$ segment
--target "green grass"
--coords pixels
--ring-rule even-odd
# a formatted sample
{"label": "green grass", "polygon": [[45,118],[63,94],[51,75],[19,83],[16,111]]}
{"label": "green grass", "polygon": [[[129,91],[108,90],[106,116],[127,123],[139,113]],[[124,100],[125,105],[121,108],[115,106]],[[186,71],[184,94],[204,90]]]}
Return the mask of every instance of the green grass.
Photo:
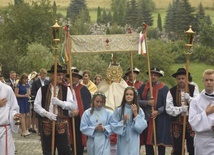
{"label": "green grass", "polygon": [[[213,70],[213,66],[204,64],[205,63],[191,63],[190,61],[189,72],[190,72],[194,82],[198,84],[200,91],[202,91],[204,87],[202,81],[202,75],[205,69],[212,68]],[[178,68],[184,67],[187,65],[183,64],[174,64],[173,66],[172,64],[171,70],[175,72],[176,72]]]}

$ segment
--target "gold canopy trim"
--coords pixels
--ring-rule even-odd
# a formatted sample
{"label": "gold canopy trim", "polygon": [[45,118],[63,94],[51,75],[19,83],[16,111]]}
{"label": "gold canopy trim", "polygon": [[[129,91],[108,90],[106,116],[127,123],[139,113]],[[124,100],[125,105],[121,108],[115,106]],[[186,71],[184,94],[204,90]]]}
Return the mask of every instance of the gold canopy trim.
{"label": "gold canopy trim", "polygon": [[120,34],[116,35],[70,35],[71,39],[71,53],[86,53],[86,52],[97,53],[104,52],[102,53],[109,52],[124,52],[137,51],[138,49],[138,44],[139,38],[138,34]]}

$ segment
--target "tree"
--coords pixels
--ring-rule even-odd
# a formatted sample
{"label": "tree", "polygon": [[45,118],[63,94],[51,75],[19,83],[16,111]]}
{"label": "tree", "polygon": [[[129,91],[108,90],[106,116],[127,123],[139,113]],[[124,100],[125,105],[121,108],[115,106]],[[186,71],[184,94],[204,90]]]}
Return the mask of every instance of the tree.
{"label": "tree", "polygon": [[160,13],[158,13],[157,26],[160,32],[161,30],[162,32],[162,22]]}
{"label": "tree", "polygon": [[183,31],[188,29],[189,25],[195,25],[194,8],[192,7],[191,6],[188,0],[174,0],[172,6],[170,4],[167,11],[167,14],[165,24],[165,29],[168,34],[173,34],[173,37],[175,37],[175,39],[179,39],[183,37]]}
{"label": "tree", "polygon": [[208,24],[204,21],[202,22],[201,23],[199,29],[200,29],[199,36],[199,38],[200,36],[199,41],[202,45],[207,46],[214,47],[213,41],[214,43],[214,36],[213,38],[214,34],[214,25],[210,25]]}
{"label": "tree", "polygon": [[[20,59],[27,54],[27,49],[28,45],[34,42],[38,42],[45,46],[50,47],[50,26],[54,24],[55,19],[53,17],[53,12],[52,7],[49,0],[39,0],[37,1],[33,1],[30,3],[25,2],[18,5],[12,5],[10,4],[6,11],[2,14],[4,21],[0,26],[1,31],[0,32],[0,56],[1,54],[0,61],[6,66],[8,66],[8,68],[5,67],[9,73],[10,67],[17,71],[22,70],[22,66],[26,64],[20,64]],[[7,63],[10,62],[10,64]]]}
{"label": "tree", "polygon": [[52,65],[54,61],[53,58],[53,53],[50,53],[50,52],[49,48],[46,47],[39,43],[33,43],[29,45],[28,44],[27,53],[24,57],[23,56],[20,60],[21,64],[23,64],[23,66],[21,68],[26,72],[30,72],[34,70],[39,71],[40,68],[50,68]]}
{"label": "tree", "polygon": [[111,6],[111,10],[113,14],[113,22],[121,26],[124,26],[125,24],[125,16],[126,4],[126,0],[112,0]]}
{"label": "tree", "polygon": [[56,17],[57,13],[57,8],[55,0],[53,3],[53,17],[57,18]]}
{"label": "tree", "polygon": [[154,3],[150,0],[140,0],[139,4],[140,8],[139,6],[140,12],[139,17],[138,21],[139,21],[138,25],[141,26],[142,24],[142,22],[144,22],[151,26],[153,25],[152,9],[154,8],[151,8],[155,6],[151,3]]}
{"label": "tree", "polygon": [[88,9],[86,3],[86,1],[84,0],[72,0],[67,10],[67,18],[70,18],[72,22],[75,22],[77,19],[81,11],[82,14],[83,12],[84,11],[85,20],[87,20],[84,22],[90,22],[90,18]]}
{"label": "tree", "polygon": [[84,35],[89,34],[89,31],[90,23],[88,23],[86,22],[88,17],[85,16],[85,10],[81,10],[78,16],[77,17],[76,21],[74,22],[72,22],[71,27],[71,34],[78,35]]}
{"label": "tree", "polygon": [[18,5],[23,3],[25,1],[23,0],[14,0],[14,5]]}
{"label": "tree", "polygon": [[101,14],[101,10],[99,6],[98,5],[97,12],[97,21],[98,25],[100,22]]}
{"label": "tree", "polygon": [[203,3],[200,3],[197,9],[196,16],[196,20],[195,29],[194,27],[195,31],[200,32],[200,28],[199,28],[202,23],[204,22],[208,24],[209,25],[213,24],[212,23],[210,17],[211,16],[206,15],[208,16],[206,16],[204,8],[202,4]]}
{"label": "tree", "polygon": [[138,22],[135,21],[138,21],[138,15],[139,15],[138,11],[137,4],[136,0],[132,0],[127,2],[126,17],[125,15],[126,19],[126,24],[128,24],[132,26],[130,27],[137,28],[138,26]]}
{"label": "tree", "polygon": [[172,23],[173,21],[174,16],[173,11],[173,7],[171,3],[170,3],[168,7],[166,16],[165,20],[165,24],[164,25],[165,31],[169,33],[173,31],[173,28],[174,24]]}

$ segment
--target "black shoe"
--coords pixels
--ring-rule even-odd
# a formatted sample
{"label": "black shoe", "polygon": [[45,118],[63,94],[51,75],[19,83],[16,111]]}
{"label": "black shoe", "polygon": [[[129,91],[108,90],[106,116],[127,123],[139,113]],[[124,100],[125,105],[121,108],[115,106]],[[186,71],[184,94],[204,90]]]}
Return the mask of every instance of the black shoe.
{"label": "black shoe", "polygon": [[33,129],[31,128],[27,130],[30,132],[33,132]]}

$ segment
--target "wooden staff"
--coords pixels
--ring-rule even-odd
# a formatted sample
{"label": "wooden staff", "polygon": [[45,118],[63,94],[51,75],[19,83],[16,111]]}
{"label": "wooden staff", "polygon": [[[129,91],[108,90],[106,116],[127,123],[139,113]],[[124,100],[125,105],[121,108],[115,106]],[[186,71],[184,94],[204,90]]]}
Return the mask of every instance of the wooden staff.
{"label": "wooden staff", "polygon": [[[185,142],[186,128],[186,124],[187,118],[186,113],[183,113],[183,127],[182,142],[182,155],[186,154],[185,153]],[[186,74],[185,89],[185,93],[188,93],[188,83],[189,83],[188,79],[189,75],[188,76],[189,68],[189,54],[187,54],[186,57]],[[187,105],[187,101],[185,99],[185,105]]]}
{"label": "wooden staff", "polygon": [[[187,52],[185,52],[186,56],[186,73],[185,88],[185,93],[190,93],[188,92],[189,90],[188,86],[189,82],[189,60],[190,56],[192,53],[192,51],[190,51],[192,47],[193,43],[193,39],[195,32],[192,31],[192,26],[190,25],[188,30],[185,32],[187,35],[187,41],[185,45],[187,48]],[[186,127],[187,117],[185,112],[183,115],[183,127],[182,142],[182,155],[186,154],[185,153],[185,139],[186,131]],[[187,105],[187,101],[185,99],[185,105]]]}
{"label": "wooden staff", "polygon": [[135,86],[134,83],[134,78],[133,65],[133,54],[134,53],[130,52],[130,66],[132,78],[132,86],[134,87]]}
{"label": "wooden staff", "polygon": [[[66,50],[68,57],[68,61],[67,72],[70,76],[69,75],[70,89],[73,95],[72,77],[71,64],[72,64],[71,61],[72,60],[71,57],[71,39],[69,35],[69,28],[67,24],[66,28],[67,26],[66,33],[66,38],[67,40],[68,38],[68,43],[66,39],[66,45],[67,46],[69,47],[66,47]],[[74,155],[77,155],[76,144],[76,136],[75,123],[75,119],[76,118],[72,117],[72,129],[73,137],[74,153],[73,151]]]}
{"label": "wooden staff", "polygon": [[[147,65],[149,79],[150,95],[150,100],[154,100],[153,93],[152,82],[151,77],[150,66],[150,62],[148,48],[147,42],[146,31],[147,26],[144,22],[143,25],[143,34],[146,36],[144,36],[146,48],[147,53],[146,51]],[[155,118],[152,118],[153,128],[154,145],[154,154],[157,155],[157,149],[156,134],[156,129]],[[154,112],[154,106],[152,106],[152,112]]]}
{"label": "wooden staff", "polygon": [[[133,54],[130,50],[130,66],[132,78],[132,86],[135,87],[134,81],[134,77],[133,64]],[[133,29],[129,28],[129,32],[127,33],[132,34],[132,30]]]}
{"label": "wooden staff", "polygon": [[[58,62],[57,48],[55,48],[54,51],[54,80],[53,78],[54,82],[54,97],[56,97],[56,91],[57,77],[57,62],[58,64],[57,60]],[[55,149],[55,121],[52,121],[52,140],[51,151],[52,155],[54,155]],[[56,105],[53,105],[53,114],[55,114],[56,109]]]}

